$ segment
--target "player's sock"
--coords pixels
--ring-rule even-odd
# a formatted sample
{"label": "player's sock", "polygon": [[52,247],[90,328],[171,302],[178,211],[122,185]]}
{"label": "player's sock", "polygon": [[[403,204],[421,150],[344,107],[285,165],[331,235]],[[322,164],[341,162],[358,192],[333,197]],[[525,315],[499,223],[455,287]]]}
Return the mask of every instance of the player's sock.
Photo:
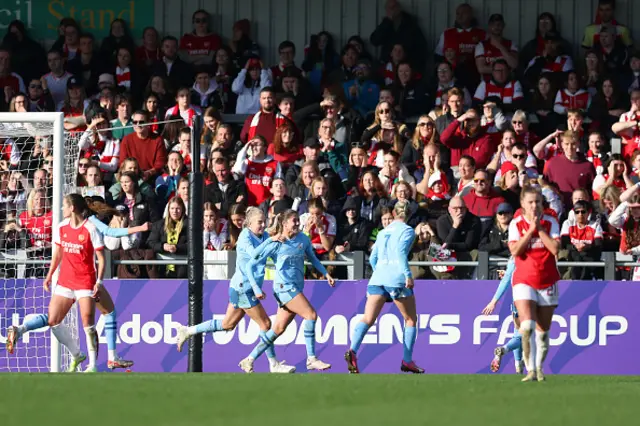
{"label": "player's sock", "polygon": [[417,331],[416,327],[411,327],[405,326],[404,332],[403,347],[404,351],[403,352],[403,359],[405,363],[411,363],[413,359],[412,355],[414,346],[416,339]]}
{"label": "player's sock", "polygon": [[549,347],[549,333],[544,331],[536,330],[535,334],[536,348],[536,354],[535,363],[536,369],[541,369],[547,355]]}
{"label": "player's sock", "polygon": [[523,352],[521,348],[521,347],[518,348],[513,350],[514,358],[514,359],[516,363],[520,363],[523,359]]}
{"label": "player's sock", "polygon": [[[275,365],[277,362],[275,351],[275,349],[273,345],[271,345],[267,347],[266,351],[265,351],[271,365]],[[260,334],[261,339],[266,339],[266,335],[267,331],[263,331],[261,330],[259,336]]]}
{"label": "player's sock", "polygon": [[517,334],[512,337],[507,343],[507,344],[503,346],[504,350],[508,353],[509,352],[515,351],[521,348],[522,344],[521,342],[522,338],[521,335]]}
{"label": "player's sock", "polygon": [[304,334],[306,346],[307,353],[307,357],[316,357],[315,350],[315,330],[316,320],[304,320],[303,324],[304,328]]}
{"label": "player's sock", "polygon": [[531,343],[533,332],[535,328],[535,321],[531,320],[521,321],[521,325],[519,329],[521,336],[522,349],[525,366],[528,372],[534,371],[535,364],[530,361],[532,361],[531,357],[532,347],[533,346]]}
{"label": "player's sock", "polygon": [[263,353],[267,350],[269,346],[272,346],[277,337],[278,337],[273,330],[268,330],[264,335],[260,334],[260,341],[253,350],[250,355],[251,358],[255,360]]}
{"label": "player's sock", "polygon": [[351,347],[350,349],[355,352],[357,352],[369,328],[369,325],[363,322],[359,322],[355,327],[353,333]]}
{"label": "player's sock", "polygon": [[48,322],[48,315],[44,314],[40,314],[33,317],[26,321],[20,326],[19,325],[19,330],[20,334],[21,334],[47,326]]}
{"label": "player's sock", "polygon": [[68,349],[71,354],[74,358],[80,354],[80,350],[78,344],[72,336],[67,326],[63,324],[59,324],[51,328],[54,335],[59,342]]}
{"label": "player's sock", "polygon": [[192,336],[198,334],[215,332],[223,330],[222,325],[222,320],[216,320],[212,319],[210,320],[187,328],[188,334]]}
{"label": "player's sock", "polygon": [[105,333],[107,341],[108,353],[108,361],[115,361],[117,355],[116,350],[117,330],[116,309],[109,313],[104,315],[105,319]]}
{"label": "player's sock", "polygon": [[90,326],[88,327],[84,327],[85,334],[89,361],[89,366],[92,367],[96,366],[98,347],[98,337],[94,326]]}

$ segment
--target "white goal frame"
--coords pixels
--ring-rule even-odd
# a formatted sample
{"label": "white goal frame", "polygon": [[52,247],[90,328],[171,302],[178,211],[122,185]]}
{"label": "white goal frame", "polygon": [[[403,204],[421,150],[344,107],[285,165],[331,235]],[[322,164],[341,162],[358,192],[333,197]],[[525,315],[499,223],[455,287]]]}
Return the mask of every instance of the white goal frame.
{"label": "white goal frame", "polygon": [[[56,229],[57,225],[62,221],[62,202],[64,195],[64,163],[65,152],[64,145],[65,140],[64,131],[64,114],[61,112],[28,112],[26,113],[11,112],[7,113],[0,113],[0,123],[51,123],[53,140],[52,149],[52,154],[54,159],[53,168],[52,219],[53,220],[52,229]],[[61,368],[61,350],[59,342],[51,332],[50,362],[51,372],[59,372]]]}

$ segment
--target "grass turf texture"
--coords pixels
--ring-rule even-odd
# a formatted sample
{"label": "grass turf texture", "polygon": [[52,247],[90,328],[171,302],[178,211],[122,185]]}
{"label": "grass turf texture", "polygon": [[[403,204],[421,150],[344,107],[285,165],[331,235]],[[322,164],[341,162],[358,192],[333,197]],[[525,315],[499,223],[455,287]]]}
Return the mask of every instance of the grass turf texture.
{"label": "grass turf texture", "polygon": [[[520,378],[512,375],[480,375],[458,376],[434,375],[332,375],[310,374],[279,375],[259,374],[105,374],[0,374],[0,407],[2,411],[2,423],[9,426],[64,425],[118,426],[123,425],[185,426],[198,425],[314,426],[359,425],[470,425],[477,426],[503,424],[536,425],[608,425],[637,424],[639,413],[640,377],[550,376],[545,383],[519,383]],[[519,415],[525,406],[528,413],[528,419]]]}

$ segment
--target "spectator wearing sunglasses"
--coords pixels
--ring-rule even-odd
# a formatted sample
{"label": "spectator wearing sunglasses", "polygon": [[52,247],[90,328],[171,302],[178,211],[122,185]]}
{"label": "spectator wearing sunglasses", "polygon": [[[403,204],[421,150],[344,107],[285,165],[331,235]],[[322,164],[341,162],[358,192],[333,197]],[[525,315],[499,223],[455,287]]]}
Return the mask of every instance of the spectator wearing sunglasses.
{"label": "spectator wearing sunglasses", "polygon": [[120,152],[120,162],[130,157],[137,159],[145,181],[152,179],[161,174],[167,161],[167,152],[163,139],[152,132],[147,124],[147,112],[138,109],[132,116],[132,120],[134,132],[124,137],[121,143]]}
{"label": "spectator wearing sunglasses", "polygon": [[502,140],[495,155],[491,162],[486,168],[494,174],[494,182],[498,182],[502,175],[501,166],[507,162],[510,162],[515,165],[521,186],[524,181],[524,177],[535,178],[539,177],[536,169],[537,165],[535,157],[529,152],[524,144],[516,142],[516,136],[514,130],[506,130],[502,136]]}
{"label": "spectator wearing sunglasses", "polygon": [[192,16],[193,32],[184,34],[180,40],[181,57],[185,58],[185,61],[191,64],[209,64],[213,61],[213,56],[222,44],[221,38],[216,34],[211,31],[209,27],[210,17],[209,13],[203,9],[199,9],[194,12]]}
{"label": "spectator wearing sunglasses", "polygon": [[29,112],[51,112],[55,111],[55,106],[53,98],[46,85],[46,80],[42,80],[34,77],[29,83],[27,90],[28,100],[26,108]]}
{"label": "spectator wearing sunglasses", "polygon": [[530,150],[540,141],[540,137],[533,132],[529,128],[529,123],[526,112],[522,110],[518,110],[514,112],[511,121],[511,125],[515,133],[516,141],[519,143],[524,143],[526,147]]}
{"label": "spectator wearing sunglasses", "polygon": [[496,214],[498,206],[506,200],[493,190],[490,175],[485,169],[477,169],[474,175],[474,190],[463,197],[465,204],[470,212],[481,220],[484,230],[490,227],[491,221]]}
{"label": "spectator wearing sunglasses", "polygon": [[384,155],[391,151],[395,151],[399,156],[403,153],[406,142],[411,136],[407,126],[394,120],[394,111],[391,104],[387,102],[380,102],[375,109],[375,116],[374,123],[363,132],[362,141],[369,144],[369,164],[374,165],[379,168],[383,167],[384,159]]}
{"label": "spectator wearing sunglasses", "polygon": [[[506,259],[510,258],[511,254],[508,245],[508,236],[509,224],[513,218],[514,212],[513,206],[506,202],[500,204],[497,209],[495,219],[492,226],[489,230],[482,238],[478,247],[480,251],[488,252],[489,255]],[[494,265],[491,269],[496,270],[502,268]]]}
{"label": "spectator wearing sunglasses", "polygon": [[[600,260],[602,250],[603,232],[599,222],[596,220],[590,220],[592,209],[591,205],[588,201],[580,200],[574,204],[573,209],[574,217],[568,219],[562,224],[561,235],[562,248],[568,251],[567,260],[581,262],[591,262]],[[568,273],[568,278],[575,280],[583,280],[600,279],[602,272],[601,268],[579,267],[572,267]]]}

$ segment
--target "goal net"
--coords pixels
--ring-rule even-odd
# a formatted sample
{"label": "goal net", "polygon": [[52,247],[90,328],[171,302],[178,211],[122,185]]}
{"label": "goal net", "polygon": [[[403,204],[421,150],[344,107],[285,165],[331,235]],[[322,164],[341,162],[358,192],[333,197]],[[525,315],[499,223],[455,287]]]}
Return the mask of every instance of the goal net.
{"label": "goal net", "polygon": [[[7,327],[22,324],[29,316],[48,312],[50,293],[44,291],[43,280],[47,274],[52,254],[52,231],[61,220],[62,196],[76,191],[79,152],[78,141],[81,134],[63,132],[62,113],[0,113],[0,342],[2,346],[0,360],[0,371],[36,372],[41,371],[63,371],[70,364],[70,355],[56,340],[47,327],[27,333],[19,339],[12,356],[4,349]],[[75,339],[78,339],[78,310],[74,305],[65,319]]]}

